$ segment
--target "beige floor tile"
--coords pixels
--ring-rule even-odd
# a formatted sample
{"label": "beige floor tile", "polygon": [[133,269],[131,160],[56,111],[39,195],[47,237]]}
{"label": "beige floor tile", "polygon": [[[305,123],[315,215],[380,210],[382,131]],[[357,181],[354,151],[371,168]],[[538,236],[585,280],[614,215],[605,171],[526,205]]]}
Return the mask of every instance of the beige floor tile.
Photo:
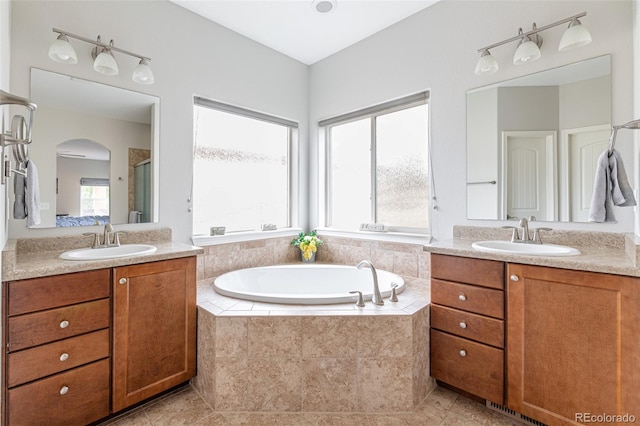
{"label": "beige floor tile", "polygon": [[207,405],[193,388],[189,387],[182,391],[172,395],[149,407],[145,407],[144,411],[153,426],[165,426],[192,425],[201,420],[213,414],[212,410]]}
{"label": "beige floor tile", "polygon": [[188,387],[139,408],[131,413],[104,423],[103,426],[175,426],[179,425],[200,426],[267,426],[271,425],[284,426],[476,426],[480,425],[493,426],[522,426],[522,423],[487,408],[483,405],[445,389],[438,387],[428,395],[415,412],[387,414],[347,413],[282,413],[213,412],[193,388]]}

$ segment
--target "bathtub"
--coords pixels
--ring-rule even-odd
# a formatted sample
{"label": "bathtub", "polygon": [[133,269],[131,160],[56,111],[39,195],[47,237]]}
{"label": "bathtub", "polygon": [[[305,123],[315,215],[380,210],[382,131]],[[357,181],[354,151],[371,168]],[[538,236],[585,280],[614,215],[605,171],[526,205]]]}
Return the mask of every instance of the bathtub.
{"label": "bathtub", "polygon": [[[371,269],[358,269],[354,266],[311,264],[313,265],[282,265],[242,269],[223,274],[214,280],[214,287],[217,293],[227,296],[247,300],[272,303],[313,305],[320,304],[336,304],[356,301],[357,295],[350,294],[349,291],[361,291],[365,300],[371,300],[373,291],[373,281]],[[397,284],[397,293],[402,292],[405,284],[403,279],[398,275],[382,270],[377,270],[377,274],[380,292],[384,298],[390,297],[392,284]]]}

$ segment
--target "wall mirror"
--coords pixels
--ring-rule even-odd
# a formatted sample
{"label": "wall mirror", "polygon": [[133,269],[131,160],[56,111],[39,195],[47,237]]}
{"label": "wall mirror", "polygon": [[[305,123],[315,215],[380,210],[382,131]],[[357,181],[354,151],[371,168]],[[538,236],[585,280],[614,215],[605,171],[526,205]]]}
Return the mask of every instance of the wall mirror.
{"label": "wall mirror", "polygon": [[37,123],[34,127],[31,158],[38,168],[41,205],[41,223],[38,228],[99,225],[109,222],[113,224],[157,222],[158,186],[158,173],[157,160],[159,141],[159,98],[152,96],[47,71],[31,68],[31,98],[38,106]]}
{"label": "wall mirror", "polygon": [[541,221],[587,222],[597,158],[607,147],[611,123],[611,57],[607,55],[472,90],[467,93],[467,218],[474,219],[507,220],[525,217]]}

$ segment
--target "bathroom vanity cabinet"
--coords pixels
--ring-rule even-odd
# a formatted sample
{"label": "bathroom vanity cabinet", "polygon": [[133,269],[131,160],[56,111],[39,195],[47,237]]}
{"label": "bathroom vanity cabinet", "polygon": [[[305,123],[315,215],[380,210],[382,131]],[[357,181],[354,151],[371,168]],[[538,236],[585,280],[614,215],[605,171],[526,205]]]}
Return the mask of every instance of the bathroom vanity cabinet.
{"label": "bathroom vanity cabinet", "polygon": [[500,404],[504,402],[504,268],[503,262],[431,254],[431,261],[431,355],[431,376],[439,380],[483,398]]}
{"label": "bathroom vanity cabinet", "polygon": [[595,422],[591,416],[604,415],[614,416],[604,423],[616,423],[616,416],[630,415],[640,419],[640,338],[640,278],[436,254],[432,253],[431,358],[431,375],[441,381],[487,400],[497,403],[551,426]]}
{"label": "bathroom vanity cabinet", "polygon": [[[590,423],[585,417],[607,414],[612,416],[628,414],[640,419],[640,279],[615,275],[515,264],[507,264],[508,289],[507,387],[507,405],[514,410],[550,425]],[[623,421],[607,421],[602,423],[623,424]]]}
{"label": "bathroom vanity cabinet", "polygon": [[42,424],[45,418],[48,424],[86,424],[109,415],[110,373],[110,270],[98,270],[11,282],[4,285],[4,334],[5,342],[4,383],[3,390],[7,425],[29,425]]}
{"label": "bathroom vanity cabinet", "polygon": [[116,412],[188,380],[196,374],[196,313],[195,258],[183,258],[161,262],[120,267],[113,270],[113,310],[114,314],[113,329],[113,393],[112,410]]}
{"label": "bathroom vanity cabinet", "polygon": [[3,337],[4,343],[2,376],[2,422],[9,425],[83,425],[94,422],[188,380],[195,375],[196,361],[195,355],[196,309],[195,256],[121,267],[110,268],[8,282],[3,285]]}

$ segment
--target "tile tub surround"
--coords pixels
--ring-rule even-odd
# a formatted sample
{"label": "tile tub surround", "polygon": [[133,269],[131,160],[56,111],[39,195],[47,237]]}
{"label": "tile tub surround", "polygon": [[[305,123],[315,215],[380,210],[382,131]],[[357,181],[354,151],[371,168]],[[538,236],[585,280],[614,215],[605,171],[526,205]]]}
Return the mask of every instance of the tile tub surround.
{"label": "tile tub surround", "polygon": [[[395,243],[319,235],[324,243],[318,250],[316,258],[317,262],[345,265],[355,265],[362,260],[371,260],[376,268],[389,271],[406,277],[429,278],[429,255],[425,253],[421,244]],[[227,272],[244,268],[300,262],[300,250],[290,245],[291,237],[279,237],[270,239],[214,245],[203,247],[204,253],[198,257],[198,280],[216,277]]]}
{"label": "tile tub surround", "polygon": [[405,278],[407,286],[396,304],[386,301],[383,307],[375,307],[369,302],[365,308],[358,308],[353,304],[311,306],[270,304],[244,301],[219,295],[212,289],[212,279],[198,281],[198,375],[193,381],[194,386],[210,406],[217,412],[412,412],[435,386],[429,375],[429,280]]}
{"label": "tile tub surround", "polygon": [[509,254],[481,252],[470,247],[473,242],[483,240],[510,240],[512,231],[498,228],[461,226],[455,226],[453,239],[436,242],[424,247],[425,252],[428,252],[502,261],[508,262],[586,271],[608,273],[629,276],[640,277],[640,247],[638,237],[620,233],[589,232],[583,231],[552,231],[547,233],[542,237],[545,243],[561,244],[578,248],[582,255],[561,257],[531,256],[516,254]]}

